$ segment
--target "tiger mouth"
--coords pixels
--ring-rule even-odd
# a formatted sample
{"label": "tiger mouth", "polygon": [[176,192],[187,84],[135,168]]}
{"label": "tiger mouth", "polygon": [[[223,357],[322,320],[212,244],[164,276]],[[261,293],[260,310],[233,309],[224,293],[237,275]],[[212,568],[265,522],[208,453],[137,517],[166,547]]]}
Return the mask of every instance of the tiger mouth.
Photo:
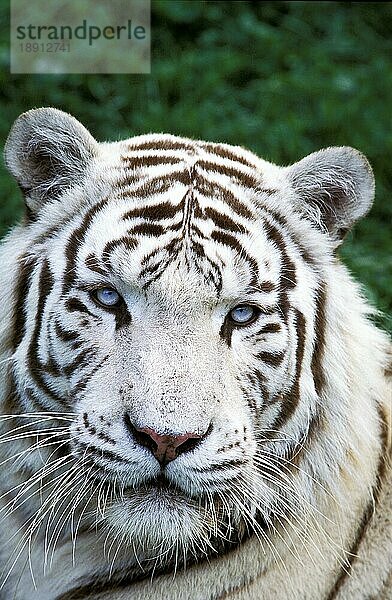
{"label": "tiger mouth", "polygon": [[168,480],[165,474],[162,473],[156,477],[148,482],[146,485],[147,488],[151,488],[165,490],[170,490],[178,492],[180,491],[178,487]]}
{"label": "tiger mouth", "polygon": [[137,496],[145,496],[151,497],[154,493],[157,498],[164,499],[183,500],[189,503],[193,500],[185,491],[176,485],[175,485],[162,473],[156,477],[135,487],[125,488],[124,495],[127,499],[131,499]]}

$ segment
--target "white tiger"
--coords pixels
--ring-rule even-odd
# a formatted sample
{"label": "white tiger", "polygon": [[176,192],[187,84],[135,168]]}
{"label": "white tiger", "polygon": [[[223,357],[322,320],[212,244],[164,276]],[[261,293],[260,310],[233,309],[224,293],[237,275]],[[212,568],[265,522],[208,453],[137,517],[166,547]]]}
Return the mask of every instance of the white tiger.
{"label": "white tiger", "polygon": [[120,142],[98,144],[75,118],[50,107],[26,112],[14,124],[5,147],[5,161],[25,195],[26,217],[5,239],[1,248],[1,360],[2,376],[1,493],[1,598],[25,600],[127,599],[152,600],[369,599],[392,599],[392,516],[390,478],[390,387],[387,382],[389,339],[368,320],[369,309],[335,251],[346,231],[371,208],[374,192],[373,172],[364,156],[349,147],[323,149],[286,168],[276,166],[239,147],[185,139],[164,134],[139,136]]}

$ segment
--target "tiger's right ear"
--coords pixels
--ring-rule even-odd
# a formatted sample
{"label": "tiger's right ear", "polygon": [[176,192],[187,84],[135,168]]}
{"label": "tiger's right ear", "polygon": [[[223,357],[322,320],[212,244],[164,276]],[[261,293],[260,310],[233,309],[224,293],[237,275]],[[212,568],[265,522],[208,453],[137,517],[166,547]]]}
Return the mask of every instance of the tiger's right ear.
{"label": "tiger's right ear", "polygon": [[98,144],[82,124],[69,114],[53,108],[42,108],[31,110],[22,114],[15,122],[6,141],[4,153],[6,166],[17,181],[24,195],[28,212],[32,219],[46,202],[57,198],[63,192],[81,179],[91,159],[98,154]]}

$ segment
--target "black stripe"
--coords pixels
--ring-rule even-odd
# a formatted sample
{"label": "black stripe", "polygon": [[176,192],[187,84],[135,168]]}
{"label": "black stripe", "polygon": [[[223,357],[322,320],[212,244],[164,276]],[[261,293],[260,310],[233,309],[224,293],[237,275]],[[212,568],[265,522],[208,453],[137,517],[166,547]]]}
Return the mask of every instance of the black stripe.
{"label": "black stripe", "polygon": [[183,161],[177,157],[170,156],[164,155],[158,155],[154,155],[136,156],[122,156],[120,161],[124,162],[126,167],[134,169],[161,165],[166,164],[178,164]]}
{"label": "black stripe", "polygon": [[86,257],[85,262],[86,266],[91,270],[92,270],[105,277],[108,277],[108,272],[105,268],[104,265],[102,265],[97,256],[93,254],[90,254]]}
{"label": "black stripe", "polygon": [[[163,269],[162,264],[162,262],[157,262],[153,264],[151,263],[147,265],[140,271],[139,276],[140,279],[143,279],[149,275],[152,276],[156,273],[159,268],[161,274]],[[164,268],[166,268],[167,264],[167,262],[164,263]]]}
{"label": "black stripe", "polygon": [[129,235],[140,235],[149,236],[153,237],[162,235],[165,233],[165,229],[161,225],[153,223],[145,222],[147,223],[142,223],[135,226],[130,230],[128,232]]}
{"label": "black stripe", "polygon": [[109,198],[104,198],[87,211],[82,220],[81,224],[73,231],[68,240],[65,250],[66,266],[63,281],[63,291],[66,292],[72,287],[76,280],[76,269],[77,255],[80,248],[84,242],[86,234],[94,218],[101,209],[107,205],[110,200]]}
{"label": "black stripe", "polygon": [[79,338],[79,334],[75,331],[67,330],[63,328],[61,324],[59,324],[56,320],[55,327],[55,333],[62,341],[67,342],[74,341],[78,339]]}
{"label": "black stripe", "polygon": [[323,369],[323,359],[325,347],[326,314],[326,288],[324,283],[317,292],[316,299],[315,317],[314,338],[314,345],[311,363],[311,368],[316,392],[319,396],[322,392],[325,384],[325,377]]}
{"label": "black stripe", "polygon": [[95,350],[91,348],[87,348],[78,354],[72,361],[72,362],[67,365],[63,366],[63,371],[64,375],[69,376],[79,367],[79,368],[87,363],[89,359],[93,358]]}
{"label": "black stripe", "polygon": [[190,150],[193,154],[195,151],[195,145],[191,143],[184,142],[164,139],[162,140],[147,141],[138,143],[132,143],[127,147],[130,151],[153,150]]}
{"label": "black stripe", "polygon": [[48,404],[42,402],[42,394],[39,394],[30,387],[23,387],[22,393],[19,394],[15,377],[16,376],[11,372],[8,382],[3,409],[3,414],[11,414],[15,415],[15,419],[12,419],[12,428],[17,424],[21,426],[26,425],[26,419],[18,419],[17,414],[25,411],[24,403],[21,402],[21,397],[25,398],[29,401],[31,406],[35,411],[42,412],[46,412],[48,409]]}
{"label": "black stripe", "polygon": [[265,385],[265,376],[258,370],[254,370],[254,372],[247,374],[246,378],[253,388],[255,388],[255,392],[257,395],[257,400],[251,393],[248,388],[243,388],[243,391],[248,404],[253,414],[256,426],[260,426],[260,417],[262,410],[269,398],[268,388]]}
{"label": "black stripe", "polygon": [[200,229],[195,223],[192,223],[191,225],[191,229],[192,233],[204,240],[208,240],[209,239]]}
{"label": "black stripe", "polygon": [[265,384],[266,383],[266,379],[264,375],[258,370],[255,370],[253,376],[254,374],[254,383],[258,388],[261,396],[261,400],[262,402],[260,404],[261,406],[266,403],[269,397],[268,389],[267,388]]}
{"label": "black stripe", "polygon": [[242,245],[235,237],[230,234],[220,231],[213,231],[211,234],[211,239],[217,242],[229,247],[237,253],[239,258],[243,260],[248,263],[251,279],[250,285],[257,288],[259,279],[259,268],[256,259],[249,255]]}
{"label": "black stripe", "polygon": [[117,442],[104,433],[100,431],[97,431],[96,427],[89,422],[88,418],[87,413],[83,413],[83,423],[85,427],[85,428],[91,435],[95,436],[105,442],[109,443],[113,446],[117,445]]}
{"label": "black stripe", "polygon": [[292,289],[296,286],[296,271],[295,266],[291,259],[287,254],[286,243],[283,236],[276,226],[274,226],[271,222],[264,220],[264,225],[266,233],[269,238],[277,247],[281,255],[281,260],[282,264],[281,271],[281,288],[285,291]]}
{"label": "black stripe", "polygon": [[93,435],[97,434],[96,433],[96,428],[90,424],[90,421],[89,421],[87,412],[84,412],[83,415],[83,423],[86,429]]}
{"label": "black stripe", "polygon": [[260,360],[267,364],[271,366],[277,367],[281,365],[283,361],[285,356],[285,352],[268,352],[264,351],[257,354],[256,357],[257,360]]}
{"label": "black stripe", "polygon": [[137,239],[126,236],[110,241],[104,246],[102,253],[102,260],[109,269],[111,269],[111,254],[118,248],[122,246],[127,250],[132,252],[136,248],[138,244]]}
{"label": "black stripe", "polygon": [[297,338],[296,355],[296,369],[294,381],[289,392],[284,394],[282,402],[282,409],[280,413],[276,418],[270,429],[275,430],[281,428],[284,423],[287,422],[294,412],[297,407],[300,400],[300,382],[304,353],[306,334],[306,320],[303,314],[299,310],[295,310],[295,325]]}
{"label": "black stripe", "polygon": [[81,379],[72,387],[72,395],[80,394],[86,387],[89,382],[95,374],[103,365],[109,358],[109,355],[106,355],[102,360],[102,361],[95,365],[93,369],[87,374],[83,375]]}
{"label": "black stripe", "polygon": [[200,214],[201,218],[208,218],[212,220],[216,226],[226,231],[237,233],[249,233],[247,229],[242,225],[236,222],[227,215],[221,213],[210,207],[206,207],[203,211],[202,209],[198,214]]}
{"label": "black stripe", "polygon": [[223,280],[221,271],[218,265],[216,264],[205,255],[205,259],[208,264],[208,269],[207,273],[203,273],[205,280],[207,284],[211,283],[211,284],[215,289],[218,296],[220,295],[222,288],[223,284]]}
{"label": "black stripe", "polygon": [[39,388],[49,397],[57,403],[62,403],[62,399],[54,392],[50,388],[47,384],[42,375],[42,366],[39,359],[38,352],[38,344],[43,322],[43,316],[47,297],[53,289],[54,283],[54,279],[50,269],[48,260],[44,259],[41,269],[38,285],[38,292],[37,309],[35,319],[35,324],[32,336],[27,353],[27,364],[30,376]]}
{"label": "black stripe", "polygon": [[263,205],[259,207],[261,210],[275,221],[284,230],[286,235],[290,238],[290,240],[296,248],[299,253],[304,261],[309,264],[314,264],[315,260],[311,253],[311,249],[307,248],[303,246],[302,240],[299,240],[296,234],[290,226],[287,220],[282,214],[275,210],[270,207]]}
{"label": "black stripe", "polygon": [[96,316],[88,310],[87,306],[78,299],[76,298],[71,297],[66,300],[65,306],[68,311],[73,312],[81,312],[90,315],[91,317],[96,318]]}
{"label": "black stripe", "polygon": [[[142,288],[146,289],[161,276],[171,261],[175,259],[181,247],[182,240],[178,238],[173,238],[166,246],[154,250],[142,259],[141,264],[145,266],[139,273],[140,278],[149,278],[143,283]],[[211,284],[216,289],[218,296],[223,285],[221,272],[219,266],[206,255],[203,247],[199,242],[191,240],[191,251],[199,258],[207,263],[208,267],[207,273],[195,261],[194,265],[203,276],[207,284]],[[152,258],[163,251],[166,255],[161,261],[151,264]],[[150,264],[145,263],[150,262]]]}
{"label": "black stripe", "polygon": [[62,375],[62,370],[60,366],[52,355],[49,354],[48,359],[42,366],[42,370],[48,374],[55,377]]}
{"label": "black stripe", "polygon": [[175,183],[180,183],[188,187],[193,183],[188,170],[168,174],[162,177],[155,177],[143,182],[137,188],[124,190],[120,188],[129,183],[125,177],[117,182],[117,185],[120,190],[119,196],[123,198],[134,197],[141,199],[149,197],[157,194],[161,194],[171,189]]}
{"label": "black stripe", "polygon": [[128,178],[123,178],[117,182],[120,197],[125,199],[128,198],[136,198],[139,200],[147,199],[154,195],[166,193],[165,192],[172,188],[173,182],[168,179],[165,179],[160,176],[149,180],[142,183],[133,189],[122,189],[130,183]]}
{"label": "black stripe", "polygon": [[218,231],[213,231],[211,234],[211,239],[219,243],[229,247],[236,253],[240,256],[246,253],[241,243],[233,236],[224,232]]}
{"label": "black stripe", "polygon": [[265,385],[266,381],[266,376],[261,373],[258,369],[255,369],[252,374],[250,374],[252,377],[252,383],[258,387],[260,392],[262,396],[262,401],[264,402],[268,399],[269,395],[267,388]]}
{"label": "black stripe", "polygon": [[269,293],[275,290],[276,288],[275,284],[272,282],[268,281],[258,282],[258,291],[264,292],[265,293]]}
{"label": "black stripe", "polygon": [[202,177],[197,177],[194,187],[195,191],[211,199],[218,197],[237,214],[249,220],[254,221],[257,216],[241,202],[239,198],[235,196],[232,192],[217,182],[211,182]]}
{"label": "black stripe", "polygon": [[15,289],[15,303],[13,313],[13,320],[11,328],[12,332],[12,349],[14,352],[21,342],[25,333],[26,317],[25,303],[34,273],[34,269],[37,263],[36,259],[25,254],[18,258],[17,264],[19,268],[17,278]]}
{"label": "black stripe", "polygon": [[206,467],[192,467],[192,471],[200,473],[208,473],[222,471],[227,470],[231,467],[233,468],[237,468],[244,465],[244,460],[240,459],[233,459],[220,463],[211,463]]}
{"label": "black stripe", "polygon": [[232,325],[230,324],[229,319],[225,318],[220,330],[220,336],[226,343],[228,347],[231,347],[231,343],[233,330],[234,329]]}
{"label": "black stripe", "polygon": [[174,218],[181,210],[182,212],[184,206],[182,201],[179,205],[174,205],[169,202],[161,202],[161,203],[153,205],[142,207],[138,207],[131,210],[125,213],[122,218],[124,220],[138,218],[142,218],[148,220],[161,220]]}
{"label": "black stripe", "polygon": [[209,153],[230,160],[234,161],[253,169],[257,169],[255,163],[252,163],[246,159],[242,156],[238,155],[231,149],[219,144],[209,143],[197,144],[204,150]]}
{"label": "black stripe", "polygon": [[148,263],[150,263],[153,258],[160,253],[164,253],[164,248],[156,248],[148,254],[144,255],[141,260],[140,264],[142,265],[140,266],[144,266]]}
{"label": "black stripe", "polygon": [[297,281],[295,265],[287,253],[285,240],[278,228],[269,221],[264,218],[264,227],[266,235],[274,244],[280,253],[281,263],[281,268],[279,286],[279,296],[278,303],[284,318],[285,322],[287,322],[290,305],[288,297],[288,291],[296,287]]}
{"label": "black stripe", "polygon": [[41,399],[41,395],[38,394],[35,390],[30,387],[28,387],[24,389],[23,393],[29,401],[34,410],[38,412],[45,412],[49,409],[48,408],[47,404],[43,403]]}
{"label": "black stripe", "polygon": [[257,331],[255,335],[273,333],[279,332],[281,329],[281,325],[278,323],[271,323],[264,325],[261,329]]}
{"label": "black stripe", "polygon": [[[176,257],[181,247],[181,239],[174,238],[166,246],[156,251],[166,251],[167,255],[168,255],[166,259],[155,265],[151,266],[146,266],[141,273],[143,276],[148,275],[148,273],[152,271],[154,274],[141,286],[143,290],[146,290],[152,283],[158,279],[167,267],[172,260]],[[150,255],[155,255],[155,250],[152,254]]]}
{"label": "black stripe", "polygon": [[337,596],[345,580],[349,577],[354,563],[358,557],[358,551],[362,541],[367,531],[372,518],[378,505],[383,484],[385,480],[386,471],[391,459],[389,448],[389,418],[384,413],[381,407],[378,407],[380,426],[380,451],[375,485],[370,496],[370,500],[365,510],[355,538],[352,545],[346,555],[345,562],[335,583],[328,596],[327,600],[334,600]]}
{"label": "black stripe", "polygon": [[5,388],[4,403],[3,408],[4,414],[15,414],[21,411],[21,404],[14,373],[10,372],[9,375],[5,381]]}
{"label": "black stripe", "polygon": [[80,440],[77,440],[77,447],[83,448],[83,453],[87,455],[91,455],[102,459],[104,458],[109,461],[114,462],[125,463],[129,463],[129,461],[114,453],[108,450],[96,447],[89,444],[85,443]]}
{"label": "black stripe", "polygon": [[63,232],[67,227],[67,225],[76,217],[74,216],[80,215],[80,209],[76,208],[76,211],[68,213],[66,216],[58,220],[55,225],[54,225],[45,231],[36,238],[33,243],[36,246],[40,246],[49,239],[55,237],[59,232]]}
{"label": "black stripe", "polygon": [[250,189],[254,189],[258,187],[261,181],[260,175],[257,176],[257,172],[253,173],[247,173],[233,166],[222,165],[212,162],[204,160],[197,160],[196,166],[201,168],[206,171],[218,173],[222,175],[226,176],[235,181],[241,185]]}
{"label": "black stripe", "polygon": [[132,318],[130,313],[124,300],[124,302],[120,306],[116,308],[112,311],[115,316],[116,324],[116,331],[119,331],[121,329],[130,325],[132,321]]}
{"label": "black stripe", "polygon": [[[191,218],[192,218],[195,206],[192,202],[193,196],[192,190],[187,190],[182,199],[184,206],[182,223],[181,227],[182,229],[182,236],[189,235],[190,229]],[[192,167],[191,174],[194,172]]]}
{"label": "black stripe", "polygon": [[100,431],[96,433],[96,436],[103,441],[108,443],[113,446],[114,446],[117,444],[116,440],[113,439],[103,432]]}

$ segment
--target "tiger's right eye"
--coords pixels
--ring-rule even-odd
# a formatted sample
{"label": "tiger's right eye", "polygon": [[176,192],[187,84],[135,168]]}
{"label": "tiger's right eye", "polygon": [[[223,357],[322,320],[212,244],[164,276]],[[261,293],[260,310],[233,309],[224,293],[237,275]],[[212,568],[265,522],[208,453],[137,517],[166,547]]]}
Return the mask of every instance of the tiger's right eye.
{"label": "tiger's right eye", "polygon": [[115,308],[121,304],[123,300],[119,293],[115,289],[111,288],[101,288],[96,290],[92,293],[93,297],[98,303],[104,307],[111,308]]}
{"label": "tiger's right eye", "polygon": [[256,306],[244,304],[236,307],[231,310],[228,316],[230,321],[235,325],[240,326],[244,326],[252,323],[256,319],[260,312],[260,311]]}

